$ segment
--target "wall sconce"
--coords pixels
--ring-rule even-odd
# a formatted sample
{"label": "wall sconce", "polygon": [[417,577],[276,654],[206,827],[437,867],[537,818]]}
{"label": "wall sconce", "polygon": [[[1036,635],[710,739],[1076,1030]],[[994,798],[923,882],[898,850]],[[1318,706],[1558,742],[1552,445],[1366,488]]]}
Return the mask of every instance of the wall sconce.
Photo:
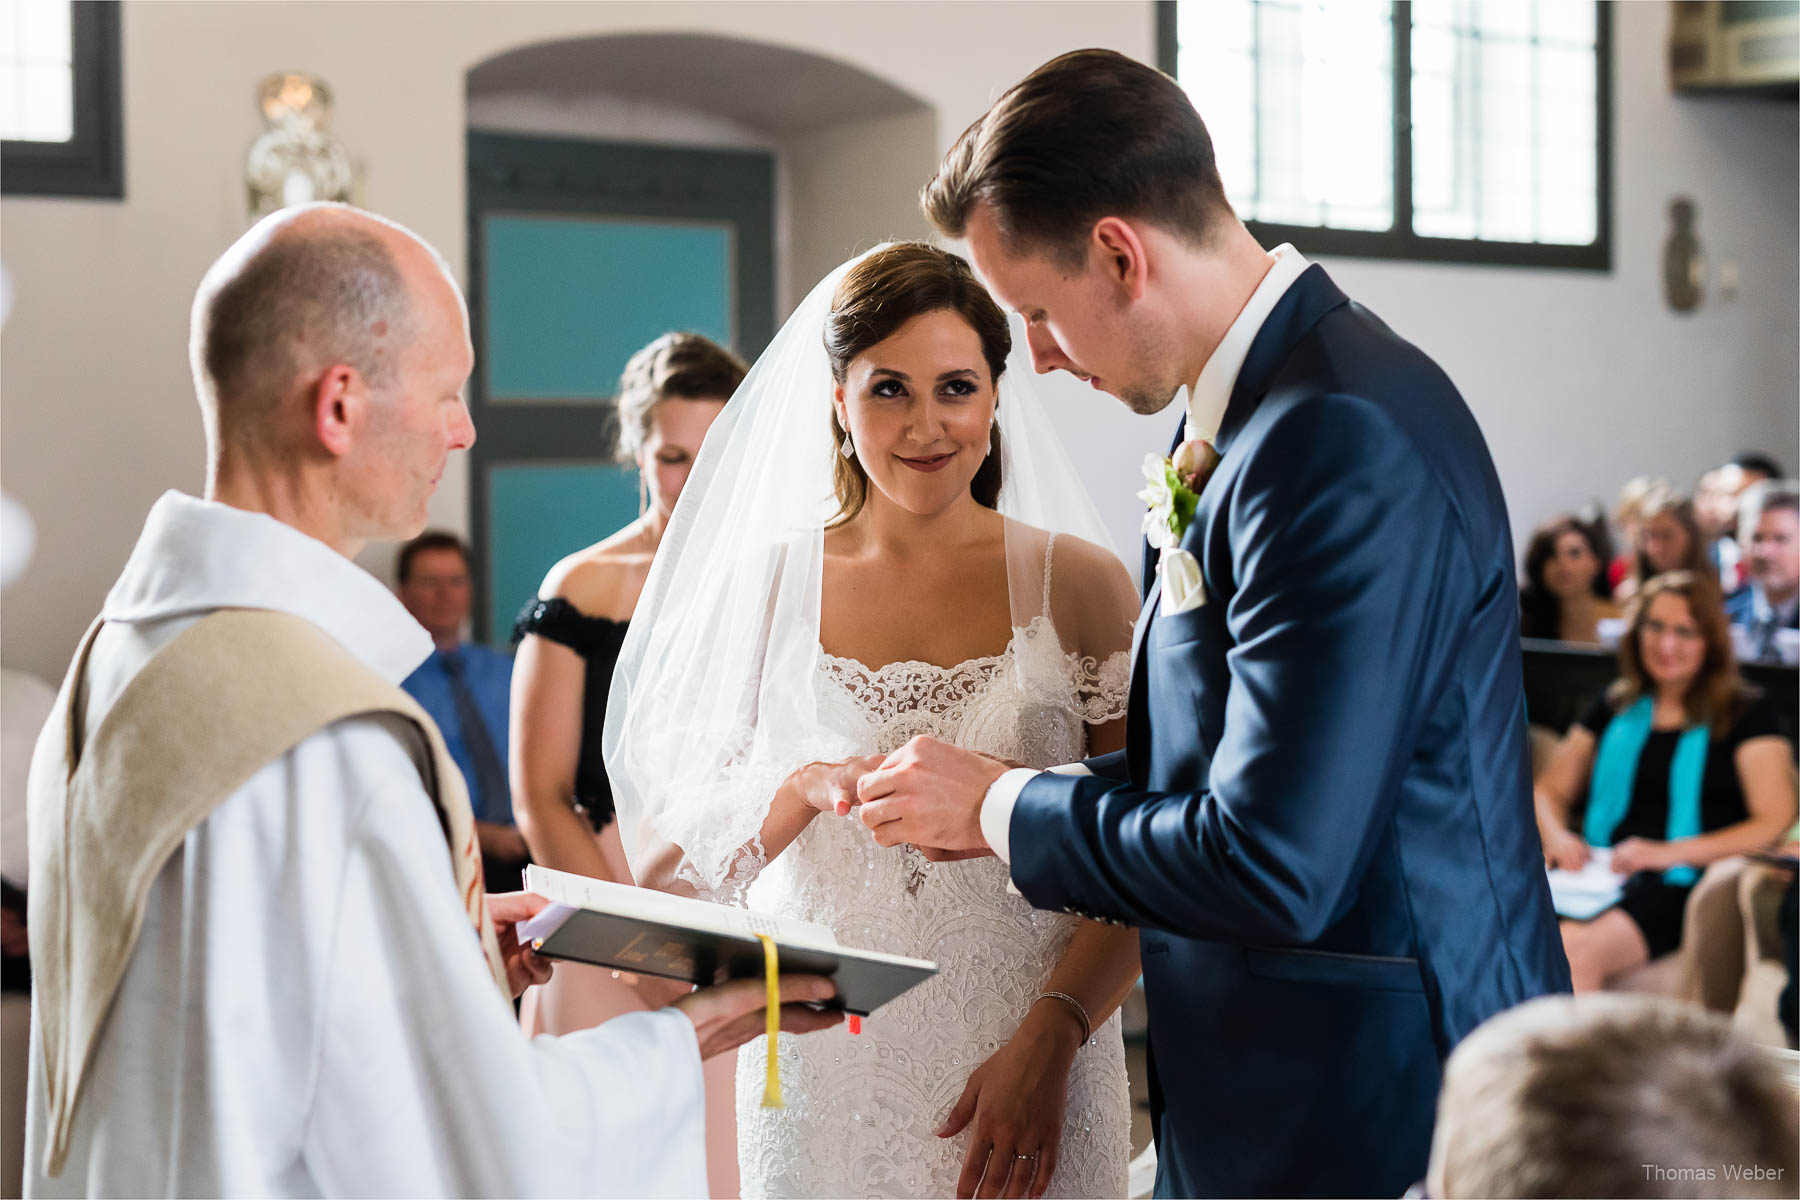
{"label": "wall sconce", "polygon": [[331,91],[322,80],[299,73],[281,73],[265,77],[260,86],[259,106],[268,127],[252,144],[247,158],[246,175],[252,219],[283,208],[318,200],[349,201],[354,180],[354,168],[345,146],[327,132],[332,110]]}
{"label": "wall sconce", "polygon": [[1666,303],[1674,311],[1680,313],[1692,312],[1703,303],[1706,272],[1701,245],[1696,232],[1696,206],[1690,197],[1678,197],[1671,200],[1669,210],[1671,225],[1663,250],[1663,286]]}

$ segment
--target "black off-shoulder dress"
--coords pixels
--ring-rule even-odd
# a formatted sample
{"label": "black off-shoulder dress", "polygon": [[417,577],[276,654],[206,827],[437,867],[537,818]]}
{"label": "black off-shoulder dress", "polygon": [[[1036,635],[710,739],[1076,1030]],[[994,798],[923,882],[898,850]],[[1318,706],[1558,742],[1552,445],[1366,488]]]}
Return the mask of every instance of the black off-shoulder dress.
{"label": "black off-shoulder dress", "polygon": [[613,795],[602,758],[602,735],[611,680],[629,623],[583,614],[565,599],[559,598],[535,599],[527,604],[514,624],[512,640],[515,645],[532,634],[573,649],[586,662],[582,733],[572,802],[586,814],[596,833],[614,819]]}

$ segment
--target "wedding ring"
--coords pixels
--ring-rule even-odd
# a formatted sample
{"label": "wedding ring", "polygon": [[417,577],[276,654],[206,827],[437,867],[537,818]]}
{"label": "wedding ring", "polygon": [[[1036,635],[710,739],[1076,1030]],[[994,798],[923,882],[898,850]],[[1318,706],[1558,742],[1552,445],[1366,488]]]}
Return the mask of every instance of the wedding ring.
{"label": "wedding ring", "polygon": [[1017,1154],[1013,1157],[1017,1160],[1030,1161],[1035,1161],[1039,1155],[1033,1154]]}

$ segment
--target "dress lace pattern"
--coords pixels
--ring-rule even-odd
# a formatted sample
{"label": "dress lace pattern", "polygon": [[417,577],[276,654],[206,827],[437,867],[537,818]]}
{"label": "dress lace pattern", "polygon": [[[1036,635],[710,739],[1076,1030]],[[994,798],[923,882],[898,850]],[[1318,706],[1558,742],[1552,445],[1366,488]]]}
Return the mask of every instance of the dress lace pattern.
{"label": "dress lace pattern", "polygon": [[[1039,911],[1006,890],[1009,871],[994,857],[933,865],[909,847],[884,850],[859,821],[822,818],[756,876],[747,896],[751,908],[825,922],[845,945],[874,947],[938,962],[941,973],[866,1019],[859,1037],[838,1029],[781,1042],[784,1110],[760,1108],[766,1047],[760,1038],[739,1052],[738,1137],[744,1197],[954,1196],[970,1134],[940,1140],[935,1134],[977,1067],[1010,1038],[1074,934],[1077,918]],[[1081,758],[1087,722],[1101,723],[1124,715],[1130,660],[1122,651],[1101,661],[1065,652],[1047,615],[1013,633],[1005,652],[945,667],[904,661],[873,669],[853,660],[822,654],[817,682],[821,720],[856,744],[858,754],[890,752],[918,733],[1041,768]],[[1048,1195],[1114,1197],[1126,1194],[1131,1111],[1117,1014],[1096,1029],[1073,1061],[1059,1159]]]}

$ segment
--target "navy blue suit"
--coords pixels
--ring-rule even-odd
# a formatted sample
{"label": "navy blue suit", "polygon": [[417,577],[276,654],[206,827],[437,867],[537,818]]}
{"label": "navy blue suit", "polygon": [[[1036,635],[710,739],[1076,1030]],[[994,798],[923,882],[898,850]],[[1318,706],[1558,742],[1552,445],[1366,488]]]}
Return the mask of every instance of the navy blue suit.
{"label": "navy blue suit", "polygon": [[1200,561],[1208,603],[1180,614],[1163,614],[1153,585],[1137,629],[1126,752],[1093,761],[1094,777],[1039,775],[1022,790],[1009,825],[1013,879],[1034,905],[1139,925],[1150,1017],[1151,1095],[1159,1155],[1157,1195],[1398,1195],[1424,1175],[1442,1061],[1458,1040],[1495,1012],[1570,985],[1533,816],[1510,529],[1499,484],[1478,425],[1444,373],[1310,266],[1287,291],[1254,339],[1218,433],[1221,457],[1182,545]]}

